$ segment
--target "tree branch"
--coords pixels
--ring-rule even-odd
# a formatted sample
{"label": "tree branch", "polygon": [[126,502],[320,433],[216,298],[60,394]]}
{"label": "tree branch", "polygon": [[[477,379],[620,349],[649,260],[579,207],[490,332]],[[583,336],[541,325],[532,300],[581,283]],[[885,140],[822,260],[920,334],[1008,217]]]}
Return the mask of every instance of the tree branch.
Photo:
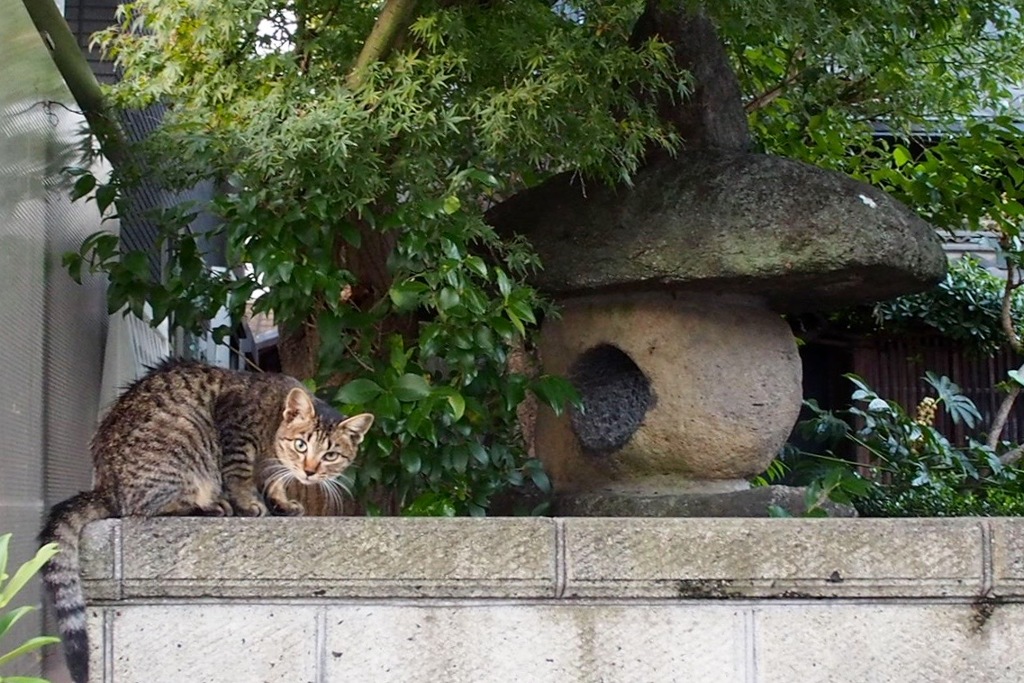
{"label": "tree branch", "polygon": [[[1011,412],[1016,399],[1020,393],[1020,385],[1014,383],[1014,385],[1004,397],[994,417],[991,425],[986,443],[990,448],[995,449]],[[1018,370],[1018,372],[1024,372],[1024,364]]]}
{"label": "tree branch", "polygon": [[744,106],[744,109],[748,114],[763,108],[770,104],[784,93],[786,89],[798,80],[805,73],[802,71],[789,75],[775,86],[747,101]]}
{"label": "tree branch", "polygon": [[1011,258],[1007,258],[1006,262],[1007,270],[1002,302],[1001,317],[1002,326],[1012,348],[1018,355],[1024,354],[1024,346],[1015,328],[1012,316],[1013,291],[1021,284],[1016,282],[1017,270]]}
{"label": "tree branch", "polygon": [[351,88],[357,87],[362,83],[366,69],[372,64],[386,58],[413,15],[417,0],[388,0],[378,17],[370,34],[367,38],[346,80],[346,85]]}
{"label": "tree branch", "polygon": [[744,106],[745,112],[749,114],[767,106],[781,95],[790,86],[799,80],[808,70],[796,68],[796,63],[803,58],[805,53],[802,47],[793,51],[789,57],[786,70],[786,75],[778,84],[749,100]]}
{"label": "tree branch", "polygon": [[[1017,269],[1009,255],[1006,260],[1007,271],[1002,304],[1001,317],[1002,326],[1012,349],[1019,355],[1024,351],[1024,346],[1014,326],[1012,316],[1012,295],[1018,285],[1016,281]],[[994,449],[998,443],[1014,404],[1021,391],[1021,386],[1015,381],[1012,387],[1004,397],[993,419],[986,442],[989,447]],[[1024,373],[1024,364],[1018,369],[1018,373]],[[1019,458],[1021,454],[1017,454],[1014,459]],[[1010,451],[1004,458],[1014,451]]]}
{"label": "tree branch", "polygon": [[1000,462],[1005,466],[1012,465],[1019,461],[1024,454],[1024,446],[1018,446],[1001,455],[999,458]]}

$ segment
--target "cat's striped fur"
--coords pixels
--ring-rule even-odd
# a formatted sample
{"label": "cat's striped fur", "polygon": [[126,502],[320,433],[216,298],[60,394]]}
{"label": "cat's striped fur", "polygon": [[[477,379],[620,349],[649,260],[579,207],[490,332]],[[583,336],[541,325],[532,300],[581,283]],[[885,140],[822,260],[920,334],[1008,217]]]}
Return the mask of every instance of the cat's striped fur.
{"label": "cat's striped fur", "polygon": [[315,398],[296,379],[283,375],[232,371],[191,361],[169,360],[129,387],[108,412],[93,437],[94,488],[53,506],[40,537],[41,543],[58,542],[61,551],[42,569],[43,580],[53,602],[70,672],[75,683],[88,681],[88,650],[85,626],[85,605],[79,571],[79,535],[87,522],[110,517],[177,515],[264,515],[270,509],[283,514],[303,514],[303,505],[285,494],[285,485],[322,488],[326,499],[338,497],[336,477],[348,467],[374,417],[366,413],[346,419]]}

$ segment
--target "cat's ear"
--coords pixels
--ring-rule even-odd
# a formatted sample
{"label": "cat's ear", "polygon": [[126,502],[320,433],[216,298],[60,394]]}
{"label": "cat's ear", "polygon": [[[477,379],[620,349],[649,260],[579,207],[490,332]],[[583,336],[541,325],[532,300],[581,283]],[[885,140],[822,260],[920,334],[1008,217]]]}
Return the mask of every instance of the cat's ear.
{"label": "cat's ear", "polygon": [[374,415],[367,413],[363,413],[344,420],[335,427],[335,432],[339,431],[345,434],[354,446],[359,445],[374,421]]}
{"label": "cat's ear", "polygon": [[286,398],[282,418],[282,422],[289,425],[297,423],[311,422],[315,420],[315,407],[307,392],[303,388],[296,387],[291,389]]}

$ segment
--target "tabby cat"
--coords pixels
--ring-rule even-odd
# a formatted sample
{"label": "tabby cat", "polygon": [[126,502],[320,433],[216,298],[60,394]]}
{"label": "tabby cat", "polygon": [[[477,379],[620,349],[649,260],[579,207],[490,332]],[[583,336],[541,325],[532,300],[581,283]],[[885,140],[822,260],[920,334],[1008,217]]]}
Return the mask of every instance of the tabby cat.
{"label": "tabby cat", "polygon": [[302,515],[303,505],[285,494],[285,486],[294,483],[324,490],[326,499],[340,498],[336,478],[354,460],[358,446],[374,419],[366,413],[346,419],[310,394],[298,380],[284,375],[233,371],[192,361],[168,360],[129,387],[106,414],[91,442],[95,488],[53,506],[39,540],[58,543],[61,550],[42,570],[44,582],[53,602],[69,668],[75,683],[86,683],[89,674],[84,602],[79,569],[79,533],[88,522],[109,517],[178,515],[261,516],[270,509],[281,514]]}

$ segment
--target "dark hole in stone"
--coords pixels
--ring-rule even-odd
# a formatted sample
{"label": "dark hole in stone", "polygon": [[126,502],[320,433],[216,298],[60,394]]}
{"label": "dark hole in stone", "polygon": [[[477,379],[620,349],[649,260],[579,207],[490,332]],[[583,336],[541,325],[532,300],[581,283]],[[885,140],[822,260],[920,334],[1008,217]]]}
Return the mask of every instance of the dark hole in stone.
{"label": "dark hole in stone", "polygon": [[569,378],[581,396],[584,412],[570,407],[569,414],[572,428],[586,453],[594,455],[607,455],[619,450],[627,443],[641,424],[646,413],[656,402],[649,380],[627,354],[611,344],[601,344],[586,351],[577,358],[569,369]]}

